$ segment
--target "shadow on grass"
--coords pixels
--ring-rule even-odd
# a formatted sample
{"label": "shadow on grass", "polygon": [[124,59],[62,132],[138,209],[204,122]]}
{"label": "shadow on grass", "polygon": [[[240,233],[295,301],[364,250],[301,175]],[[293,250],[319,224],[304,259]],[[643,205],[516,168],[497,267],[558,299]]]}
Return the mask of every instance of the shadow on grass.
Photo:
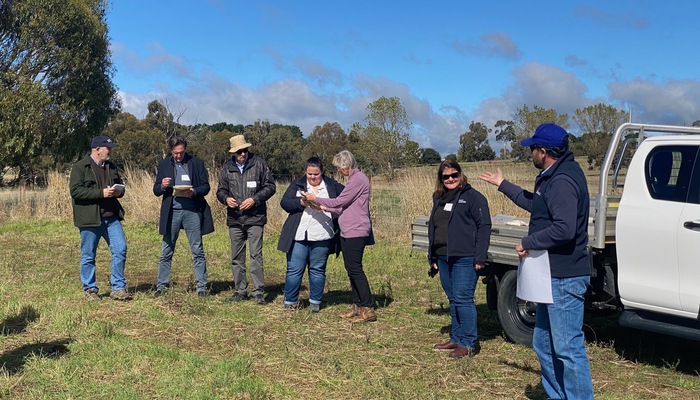
{"label": "shadow on grass", "polygon": [[[477,318],[478,336],[480,341],[491,340],[501,336],[502,330],[496,314],[492,311],[488,309],[487,305],[483,304],[476,304],[477,314]],[[431,306],[425,313],[427,315],[443,315],[450,317],[449,303],[445,299],[445,302],[440,304],[439,308]],[[451,331],[451,323],[440,328],[440,334],[449,334]]]}
{"label": "shadow on grass", "polygon": [[26,306],[26,305],[21,308],[17,314],[7,316],[0,324],[0,335],[5,335],[16,334],[24,332],[29,324],[39,319],[40,315],[38,311],[32,306]]}
{"label": "shadow on grass", "polygon": [[[547,399],[546,393],[541,383],[536,385],[527,384],[525,388],[523,393],[525,397],[531,400],[543,400]],[[511,362],[505,361],[501,361],[499,363],[521,371],[537,376],[541,376],[541,371],[539,368],[535,368],[526,363]]]}
{"label": "shadow on grass", "polygon": [[[547,398],[546,394],[542,385],[540,384],[534,386],[528,383],[524,391],[524,396],[531,400],[543,400]],[[539,371],[536,372],[539,374]]]}
{"label": "shadow on grass", "polygon": [[138,285],[128,288],[129,293],[133,294],[140,293],[147,293],[154,292],[156,289],[156,285],[152,284],[143,283]]}
{"label": "shadow on grass", "polygon": [[617,314],[607,317],[598,317],[590,316],[585,319],[583,328],[587,342],[604,347],[611,347],[623,359],[637,363],[641,363],[661,368],[668,368],[686,374],[696,376],[700,375],[700,366],[697,362],[700,357],[700,342],[671,336],[624,327],[617,324]]}
{"label": "shadow on grass", "polygon": [[[349,305],[353,304],[352,293],[351,291],[344,291],[336,290],[334,291],[330,291],[324,294],[323,300],[326,306],[338,305],[342,305],[344,304]],[[375,301],[375,305],[377,309],[388,307],[393,301],[393,297],[385,293],[379,292],[381,293],[373,293]]]}
{"label": "shadow on grass", "polygon": [[234,282],[226,280],[226,281],[208,281],[208,287],[211,295],[216,295],[222,292],[233,290],[234,286]]}
{"label": "shadow on grass", "polygon": [[25,363],[30,357],[49,358],[55,359],[61,357],[69,352],[67,345],[71,341],[68,339],[63,339],[50,342],[28,344],[4,353],[0,357],[0,369],[4,369],[9,375],[13,375],[22,371]]}

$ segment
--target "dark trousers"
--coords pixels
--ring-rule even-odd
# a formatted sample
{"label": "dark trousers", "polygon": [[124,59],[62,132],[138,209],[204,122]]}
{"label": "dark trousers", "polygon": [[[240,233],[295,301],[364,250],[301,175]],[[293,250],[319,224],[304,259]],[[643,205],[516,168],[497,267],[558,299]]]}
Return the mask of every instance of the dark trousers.
{"label": "dark trousers", "polygon": [[351,238],[346,238],[340,237],[340,243],[345,267],[351,284],[353,303],[360,307],[369,307],[373,308],[375,301],[372,295],[367,278],[363,270],[362,262],[364,249],[367,242],[367,237]]}

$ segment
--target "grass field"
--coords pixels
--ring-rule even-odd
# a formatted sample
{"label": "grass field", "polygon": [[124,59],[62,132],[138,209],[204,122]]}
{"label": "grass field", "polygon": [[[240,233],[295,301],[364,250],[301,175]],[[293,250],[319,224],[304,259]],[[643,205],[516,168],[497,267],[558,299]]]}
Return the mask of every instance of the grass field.
{"label": "grass field", "polygon": [[[285,256],[276,249],[278,227],[284,215],[273,209],[264,244],[267,304],[260,307],[252,302],[229,304],[223,300],[231,294],[230,250],[226,230],[218,215],[216,232],[205,237],[211,296],[200,300],[195,294],[191,262],[186,242],[178,244],[173,264],[173,290],[163,297],[152,297],[160,246],[155,217],[158,201],[148,190],[150,177],[130,176],[131,198],[125,198],[128,253],[126,274],[135,300],[125,303],[108,300],[109,253],[103,242],[98,253],[98,280],[103,302],[85,303],[78,276],[79,236],[70,221],[70,207],[65,208],[66,187],[55,183],[39,196],[33,207],[19,201],[0,208],[0,367],[0,397],[16,399],[75,399],[80,398],[149,399],[544,399],[539,381],[539,365],[532,349],[504,341],[496,313],[486,309],[484,284],[477,287],[478,328],[483,351],[472,359],[452,360],[430,349],[433,344],[448,339],[450,319],[447,302],[438,280],[428,278],[424,253],[411,254],[408,227],[414,215],[426,214],[433,177],[416,174],[392,184],[373,180],[373,213],[380,241],[365,252],[365,268],[378,304],[378,322],[354,325],[335,316],[349,307],[351,297],[349,283],[340,259],[330,258],[324,306],[318,315],[305,308],[295,312],[282,310]],[[596,399],[700,399],[700,347],[699,343],[617,327],[614,318],[587,317],[585,329]],[[502,207],[493,189],[479,186],[496,208]],[[305,279],[301,299],[308,299]]]}
{"label": "grass field", "polygon": [[[0,225],[0,366],[0,396],[19,399],[69,399],[85,397],[128,399],[235,399],[309,398],[313,399],[522,398],[544,398],[539,382],[539,366],[532,350],[503,340],[496,314],[486,309],[483,284],[476,290],[482,352],[476,358],[454,361],[431,350],[432,344],[447,339],[450,320],[445,297],[437,281],[427,278],[423,253],[410,256],[407,247],[379,243],[366,252],[366,270],[379,305],[377,323],[353,325],[334,316],[348,308],[351,291],[340,260],[330,259],[324,307],[318,315],[305,309],[286,313],[282,308],[284,255],[275,250],[276,237],[272,234],[265,244],[267,305],[257,306],[253,302],[231,305],[222,300],[231,294],[228,239],[223,228],[205,238],[212,295],[202,301],[195,296],[190,262],[185,243],[179,244],[173,267],[174,290],[164,297],[152,298],[159,244],[154,225],[125,225],[129,247],[127,275],[134,300],[125,304],[105,299],[97,304],[84,302],[77,273],[78,255],[78,232],[66,222],[31,222]],[[596,396],[600,399],[696,399],[700,390],[698,343],[617,328],[613,320],[588,318],[586,330]],[[102,244],[98,258],[98,282],[105,297],[108,291],[108,252]]]}

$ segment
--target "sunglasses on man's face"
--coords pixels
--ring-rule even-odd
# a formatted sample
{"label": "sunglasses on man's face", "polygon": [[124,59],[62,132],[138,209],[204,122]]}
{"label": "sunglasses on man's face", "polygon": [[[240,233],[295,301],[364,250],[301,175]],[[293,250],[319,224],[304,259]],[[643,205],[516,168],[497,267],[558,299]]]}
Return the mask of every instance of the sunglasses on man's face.
{"label": "sunglasses on man's face", "polygon": [[442,174],[442,180],[447,180],[450,178],[457,179],[462,174],[459,172],[455,172],[451,174]]}
{"label": "sunglasses on man's face", "polygon": [[240,149],[236,151],[235,154],[240,155],[241,155],[248,152],[248,149]]}

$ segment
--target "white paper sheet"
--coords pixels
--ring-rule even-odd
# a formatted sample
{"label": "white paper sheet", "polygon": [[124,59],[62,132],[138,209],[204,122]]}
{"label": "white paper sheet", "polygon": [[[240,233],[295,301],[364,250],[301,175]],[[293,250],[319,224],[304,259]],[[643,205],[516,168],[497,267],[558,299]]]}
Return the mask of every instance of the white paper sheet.
{"label": "white paper sheet", "polygon": [[522,300],[545,304],[553,304],[551,281],[551,274],[548,253],[546,250],[528,250],[528,256],[522,258],[518,269],[517,278],[517,285],[516,296]]}

